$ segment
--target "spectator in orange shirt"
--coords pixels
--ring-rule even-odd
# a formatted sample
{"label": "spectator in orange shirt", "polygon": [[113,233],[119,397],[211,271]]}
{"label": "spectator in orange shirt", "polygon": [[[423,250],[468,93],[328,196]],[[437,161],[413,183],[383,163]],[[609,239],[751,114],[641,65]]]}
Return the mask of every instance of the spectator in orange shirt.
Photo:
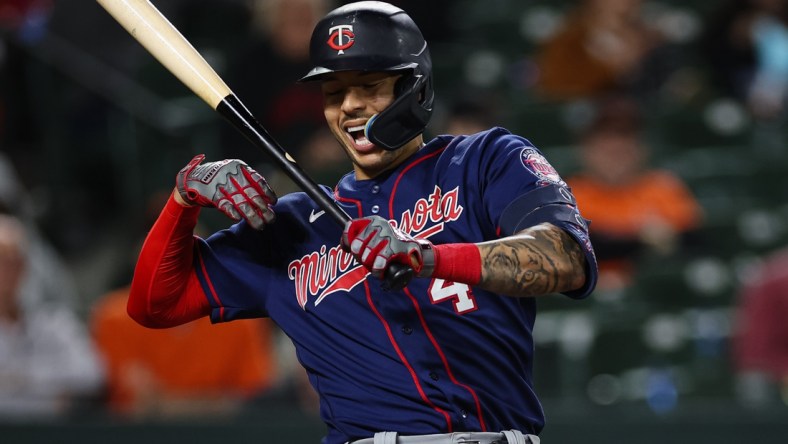
{"label": "spectator in orange shirt", "polygon": [[681,179],[669,171],[650,168],[648,164],[648,149],[640,139],[641,124],[637,104],[629,97],[617,96],[601,100],[594,119],[580,139],[581,170],[567,180],[585,217],[591,220],[590,234],[599,262],[600,277],[597,289],[622,288],[630,283],[638,257],[641,253],[671,254],[702,224],[702,209],[691,192]]}
{"label": "spectator in orange shirt", "polygon": [[557,33],[544,43],[538,54],[539,75],[538,90],[550,99],[572,99],[592,97],[622,88],[637,87],[645,74],[654,75],[654,71],[645,67],[663,40],[662,36],[641,18],[641,0],[581,0],[568,14],[564,23]]}
{"label": "spectator in orange shirt", "polygon": [[231,415],[243,407],[245,402],[271,388],[275,384],[277,366],[272,326],[260,320],[251,320],[223,325],[211,325],[209,321],[186,324],[176,328],[159,330],[144,328],[133,321],[126,312],[129,288],[122,288],[109,293],[95,305],[92,318],[92,332],[105,361],[108,373],[107,402],[111,411],[122,416],[142,418],[150,417],[171,418],[198,415]]}
{"label": "spectator in orange shirt", "polygon": [[[253,399],[279,388],[278,351],[275,338],[278,332],[272,324],[263,320],[252,320],[216,325],[207,321],[192,323],[172,329],[150,329],[140,326],[128,316],[127,309],[130,277],[139,247],[128,256],[129,263],[120,268],[119,287],[100,298],[93,307],[90,320],[92,333],[107,368],[106,402],[110,411],[122,417],[135,418],[172,418],[200,415],[232,415]],[[170,192],[160,191],[151,195],[143,217],[145,227],[152,225],[162,200],[166,200]]]}

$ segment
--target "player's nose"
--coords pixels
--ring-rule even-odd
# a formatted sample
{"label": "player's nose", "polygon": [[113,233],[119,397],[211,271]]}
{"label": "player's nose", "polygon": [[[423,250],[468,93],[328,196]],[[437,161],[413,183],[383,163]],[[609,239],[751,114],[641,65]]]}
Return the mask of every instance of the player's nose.
{"label": "player's nose", "polygon": [[351,115],[360,110],[365,108],[366,104],[360,91],[356,88],[348,88],[344,94],[342,103],[341,108],[344,113]]}

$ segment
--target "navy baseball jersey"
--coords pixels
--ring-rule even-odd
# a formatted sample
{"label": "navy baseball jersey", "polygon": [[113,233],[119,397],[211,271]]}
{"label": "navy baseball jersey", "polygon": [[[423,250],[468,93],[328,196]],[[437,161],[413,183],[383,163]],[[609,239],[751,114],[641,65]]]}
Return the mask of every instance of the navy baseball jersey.
{"label": "navy baseball jersey", "polygon": [[[259,232],[241,222],[200,242],[195,258],[198,276],[213,308],[211,316],[213,323],[252,317],[271,317],[293,341],[297,354],[321,400],[321,415],[328,427],[327,444],[372,436],[377,431],[396,431],[404,435],[468,431],[497,431],[515,428],[534,435],[540,431],[545,419],[532,382],[533,328],[536,311],[534,298],[514,298],[440,279],[414,278],[403,291],[383,292],[380,281],[372,277],[339,245],[342,229],[302,192],[283,196],[275,206],[277,221]],[[435,243],[475,243],[500,238],[541,222],[550,222],[566,230],[583,247],[589,265],[585,287],[567,295],[578,299],[589,295],[596,282],[596,263],[585,224],[566,185],[542,154],[526,140],[498,127],[472,136],[439,136],[396,168],[370,180],[356,180],[352,172],[341,179],[335,190],[325,189],[353,217],[382,215],[402,231]]]}

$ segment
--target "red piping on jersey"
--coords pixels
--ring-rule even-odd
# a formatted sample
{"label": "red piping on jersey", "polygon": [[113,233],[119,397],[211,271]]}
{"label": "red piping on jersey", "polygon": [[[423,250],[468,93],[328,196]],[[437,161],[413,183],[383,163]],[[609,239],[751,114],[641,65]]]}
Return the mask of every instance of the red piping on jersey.
{"label": "red piping on jersey", "polygon": [[364,285],[367,297],[368,304],[385,328],[387,335],[397,354],[409,372],[423,401],[444,417],[447,424],[447,433],[453,432],[451,420],[447,412],[434,404],[425,393],[415,371],[406,358],[397,343],[391,331],[389,324],[376,308],[372,300],[368,283],[365,280]]}
{"label": "red piping on jersey", "polygon": [[338,201],[350,204],[354,204],[357,207],[358,213],[357,217],[362,217],[362,210],[361,201],[356,199],[344,198],[339,195],[338,190],[339,189],[335,188],[334,193],[335,196]]}
{"label": "red piping on jersey", "polygon": [[[409,290],[405,287],[404,291],[411,300],[416,310],[423,328],[438,354],[452,383],[461,387],[468,391],[474,399],[478,417],[482,431],[487,431],[479,399],[475,391],[469,386],[460,382],[455,378],[445,355],[428,327],[418,302]],[[416,160],[402,170],[395,181],[391,194],[389,202],[389,218],[394,218],[393,206],[398,185],[405,173],[423,161],[440,154],[447,148],[444,147]]]}
{"label": "red piping on jersey", "polygon": [[484,420],[480,403],[478,396],[475,391],[469,386],[460,382],[455,378],[445,355],[428,327],[418,302],[408,288],[405,288],[404,291],[410,299],[417,313],[424,330],[437,352],[452,383],[461,387],[468,391],[474,399],[475,406],[477,411],[477,415],[480,423],[481,431],[486,432],[487,428]]}
{"label": "red piping on jersey", "polygon": [[206,267],[199,249],[197,249],[197,254],[201,270],[204,278],[210,291],[211,296],[216,304],[218,305],[220,310],[219,319],[224,322],[224,308],[216,292],[213,284],[207,272]]}
{"label": "red piping on jersey", "polygon": [[[364,288],[368,304],[385,329],[390,342],[394,348],[399,358],[410,374],[418,392],[423,401],[437,412],[443,416],[447,424],[447,432],[453,432],[451,420],[447,412],[434,404],[425,393],[416,373],[412,366],[404,355],[392,333],[389,324],[376,308],[372,300],[368,282],[364,280]],[[340,197],[336,188],[335,190],[335,196],[338,201],[356,205],[359,214],[358,217],[362,216],[362,208],[360,200]]]}
{"label": "red piping on jersey", "polygon": [[[417,159],[403,169],[398,176],[392,188],[391,194],[389,202],[389,218],[393,220],[394,216],[393,207],[396,190],[400,181],[406,172],[413,167],[414,167],[423,161],[440,154],[447,148],[444,147],[434,152]],[[401,221],[397,221],[398,223]]]}

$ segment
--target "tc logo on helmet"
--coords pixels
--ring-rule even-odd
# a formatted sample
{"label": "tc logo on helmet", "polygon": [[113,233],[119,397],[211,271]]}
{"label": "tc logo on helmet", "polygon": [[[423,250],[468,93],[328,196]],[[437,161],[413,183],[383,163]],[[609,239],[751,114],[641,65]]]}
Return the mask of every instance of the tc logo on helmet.
{"label": "tc logo on helmet", "polygon": [[338,51],[338,54],[344,54],[344,50],[350,48],[354,43],[355,36],[354,34],[352,25],[340,25],[329,28],[329,37],[327,44],[333,49]]}

